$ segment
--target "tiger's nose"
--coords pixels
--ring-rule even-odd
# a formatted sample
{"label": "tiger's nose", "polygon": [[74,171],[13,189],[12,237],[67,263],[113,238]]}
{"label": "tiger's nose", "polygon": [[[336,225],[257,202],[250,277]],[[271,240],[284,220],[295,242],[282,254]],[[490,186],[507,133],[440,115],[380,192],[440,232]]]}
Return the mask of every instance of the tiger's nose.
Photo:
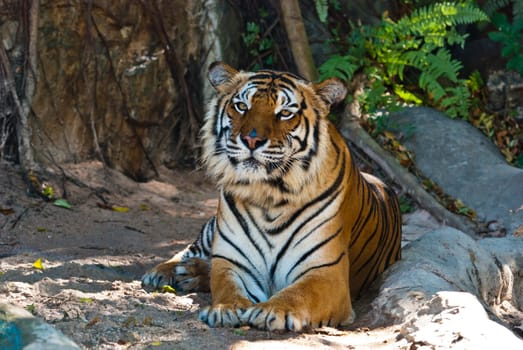
{"label": "tiger's nose", "polygon": [[250,133],[247,135],[240,136],[242,141],[250,150],[254,150],[259,147],[266,143],[266,139],[265,139],[260,138],[257,134],[256,129],[252,129]]}

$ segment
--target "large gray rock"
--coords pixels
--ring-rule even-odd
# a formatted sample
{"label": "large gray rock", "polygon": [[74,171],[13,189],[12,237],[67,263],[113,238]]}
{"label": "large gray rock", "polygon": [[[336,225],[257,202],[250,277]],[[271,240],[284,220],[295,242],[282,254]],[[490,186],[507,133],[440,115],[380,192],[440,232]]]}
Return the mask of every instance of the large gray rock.
{"label": "large gray rock", "polygon": [[461,199],[465,204],[476,211],[481,221],[488,221],[499,220],[510,233],[523,224],[523,210],[519,210],[523,205],[523,170],[509,165],[494,144],[478,130],[463,120],[452,120],[440,112],[428,108],[417,107],[406,109],[391,116],[392,126],[405,135],[404,145],[414,152],[416,164],[423,174],[437,183],[448,194],[455,198]]}
{"label": "large gray rock", "polygon": [[[406,246],[401,261],[392,266],[385,274],[378,297],[373,302],[373,317],[376,324],[386,321],[401,324],[401,335],[411,342],[439,349],[490,349],[497,348],[501,338],[505,349],[523,349],[523,341],[502,325],[502,320],[507,321],[507,326],[518,328],[507,315],[499,314],[499,306],[504,303],[510,306],[515,316],[520,316],[522,307],[523,281],[520,274],[523,269],[523,239],[512,237],[475,241],[469,236],[452,228],[444,228],[427,234]],[[494,323],[491,317],[500,321]]]}

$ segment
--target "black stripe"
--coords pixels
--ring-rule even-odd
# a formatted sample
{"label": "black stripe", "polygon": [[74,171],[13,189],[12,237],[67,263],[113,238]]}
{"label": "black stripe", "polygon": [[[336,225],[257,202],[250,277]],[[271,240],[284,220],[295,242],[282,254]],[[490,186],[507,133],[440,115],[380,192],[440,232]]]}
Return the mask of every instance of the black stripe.
{"label": "black stripe", "polygon": [[282,178],[273,178],[275,179],[270,179],[265,182],[272,187],[277,189],[279,192],[284,193],[289,193],[291,192]]}
{"label": "black stripe", "polygon": [[301,255],[299,259],[297,259],[295,263],[286,274],[286,278],[290,277],[289,276],[294,270],[296,268],[303,262],[311,255],[322,247],[328,243],[342,232],[342,227],[340,227],[336,232],[322,241],[318,243],[312,247],[307,251]]}
{"label": "black stripe", "polygon": [[213,216],[210,221],[209,220],[206,227],[208,227],[206,231],[207,233],[205,237],[206,237],[205,244],[204,243],[205,251],[207,256],[210,255],[214,238],[214,236],[216,229],[216,216]]}
{"label": "black stripe", "polygon": [[325,219],[319,223],[306,234],[297,241],[293,246],[293,248],[296,248],[300,243],[306,239],[312,234],[320,227],[326,223],[328,222],[339,214],[339,208],[334,214],[329,217]]}
{"label": "black stripe", "polygon": [[226,202],[230,210],[232,211],[234,216],[239,223],[244,233],[247,237],[251,243],[258,252],[263,260],[265,266],[266,264],[265,255],[262,250],[257,244],[253,238],[250,231],[249,226],[247,222],[238,209],[235,204],[232,195],[228,194],[229,193],[224,193],[223,195]]}
{"label": "black stripe", "polygon": [[305,125],[305,136],[303,140],[300,139],[296,136],[292,136],[293,139],[297,140],[300,145],[300,147],[297,153],[305,150],[307,146],[307,141],[310,131],[310,126],[309,122],[307,118],[305,118],[301,120],[303,120]]}
{"label": "black stripe", "polygon": [[221,259],[225,260],[239,269],[244,272],[252,278],[260,290],[265,291],[265,289],[262,283],[257,277],[257,276],[252,273],[252,269],[251,269],[240,263],[239,262],[224,256],[216,254],[212,254],[212,259]]}
{"label": "black stripe", "polygon": [[[354,256],[351,255],[351,261],[354,262],[358,261],[358,260],[371,240],[373,239],[376,234],[377,227],[374,227],[374,231],[368,236],[360,250],[358,251],[358,255]],[[365,224],[362,228],[362,230],[358,232],[358,236],[366,228],[367,228],[366,222],[371,218],[375,219],[377,215],[376,212],[376,207],[373,203],[371,210],[367,216],[365,220]],[[361,237],[364,238],[366,237]]]}
{"label": "black stripe", "polygon": [[[272,243],[268,240],[267,236],[262,233],[262,229],[261,229],[253,216],[248,208],[245,208],[245,210],[250,220],[255,227],[258,232],[260,232],[260,236],[262,236],[265,242],[270,249],[274,248],[273,247]],[[259,249],[260,254],[262,254],[260,250]]]}
{"label": "black stripe", "polygon": [[[234,271],[240,281],[241,281],[243,289],[245,290],[249,299],[254,303],[259,303],[261,300],[247,288],[247,285],[245,281],[242,277],[241,275]],[[263,289],[262,290],[263,292]]]}
{"label": "black stripe", "polygon": [[292,76],[289,78],[285,76],[281,75],[277,77],[280,81],[291,86],[291,89],[296,89],[297,87],[295,83],[292,79],[296,79],[296,77],[292,77]]}
{"label": "black stripe", "polygon": [[342,252],[340,256],[335,260],[332,262],[314,266],[309,268],[308,269],[304,271],[295,278],[292,283],[294,283],[300,279],[302,277],[311,271],[314,270],[322,268],[327,267],[333,266],[338,264],[345,255],[347,253],[343,252]]}
{"label": "black stripe", "polygon": [[277,227],[267,230],[267,233],[271,235],[279,234],[280,233],[291,225],[305,210],[321,201],[330,196],[338,189],[342,183],[344,179],[345,169],[345,158],[343,155],[341,168],[337,178],[330,187],[318,196],[311,201],[304,205],[301,209],[296,211],[285,223]]}
{"label": "black stripe", "polygon": [[315,121],[315,124],[313,130],[313,141],[312,145],[310,145],[308,154],[304,157],[301,158],[302,166],[302,167],[306,172],[308,169],[310,164],[310,160],[316,155],[317,155],[317,145],[319,144],[320,140],[320,135],[319,131],[320,129],[319,125],[320,121],[318,116]]}
{"label": "black stripe", "polygon": [[313,219],[323,212],[325,208],[333,202],[340,193],[341,191],[337,190],[333,195],[325,204],[313,213],[307,218],[301,222],[301,223],[294,231],[286,242],[284,246],[279,251],[275,260],[272,265],[270,270],[270,274],[271,280],[273,279],[276,269],[281,259],[287,251],[295,236],[299,233],[301,229]]}

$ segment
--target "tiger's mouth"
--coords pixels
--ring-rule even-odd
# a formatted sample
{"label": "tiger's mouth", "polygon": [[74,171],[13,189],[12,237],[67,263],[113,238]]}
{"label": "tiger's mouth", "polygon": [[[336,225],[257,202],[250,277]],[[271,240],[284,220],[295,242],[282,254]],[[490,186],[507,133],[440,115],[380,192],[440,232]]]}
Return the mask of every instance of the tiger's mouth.
{"label": "tiger's mouth", "polygon": [[262,152],[261,153],[255,152],[257,153],[245,154],[245,153],[240,156],[237,154],[230,154],[228,155],[231,166],[232,165],[237,176],[246,180],[264,180],[269,181],[284,175],[285,171],[284,163],[283,159],[276,159]]}
{"label": "tiger's mouth", "polygon": [[251,156],[252,157],[248,158],[242,162],[245,168],[256,170],[257,169],[263,165],[260,161]]}

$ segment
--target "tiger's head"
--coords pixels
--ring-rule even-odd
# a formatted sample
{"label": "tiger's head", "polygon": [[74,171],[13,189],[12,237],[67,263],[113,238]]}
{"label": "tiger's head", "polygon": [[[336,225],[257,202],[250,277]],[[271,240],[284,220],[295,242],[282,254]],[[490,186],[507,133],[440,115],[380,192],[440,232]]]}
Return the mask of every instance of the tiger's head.
{"label": "tiger's head", "polygon": [[[327,118],[331,105],[340,102],[345,97],[347,89],[339,79],[329,79],[317,84],[310,83],[292,74],[269,70],[254,72],[238,71],[224,63],[216,62],[210,66],[208,77],[217,94],[210,103],[202,132],[203,148],[202,159],[208,170],[216,179],[220,187],[229,190],[235,187],[241,192],[241,186],[266,185],[277,187],[281,191],[298,191],[321,166],[321,159],[326,156],[325,146],[328,136],[329,122]],[[266,192],[265,186],[257,187]]]}

